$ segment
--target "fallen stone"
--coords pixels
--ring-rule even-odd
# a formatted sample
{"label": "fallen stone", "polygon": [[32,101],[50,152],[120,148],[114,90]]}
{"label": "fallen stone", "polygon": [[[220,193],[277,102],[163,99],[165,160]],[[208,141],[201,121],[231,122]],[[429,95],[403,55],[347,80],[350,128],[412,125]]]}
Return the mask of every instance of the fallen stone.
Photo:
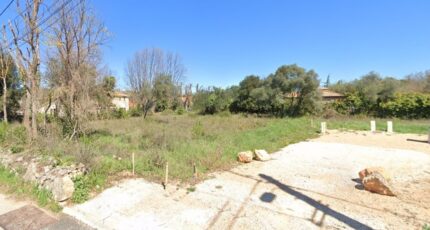
{"label": "fallen stone", "polygon": [[359,174],[360,179],[362,182],[364,178],[370,175],[375,172],[376,172],[382,175],[387,181],[391,181],[391,176],[384,168],[380,167],[368,167],[370,168],[366,168],[360,171]]}
{"label": "fallen stone", "polygon": [[256,160],[261,161],[267,161],[271,159],[270,155],[268,154],[266,150],[256,150],[254,151],[255,155],[254,156]]}
{"label": "fallen stone", "polygon": [[365,190],[379,194],[384,195],[391,196],[395,196],[395,195],[388,182],[383,176],[383,175],[378,172],[373,172],[365,177],[362,181]]}
{"label": "fallen stone", "polygon": [[63,177],[59,177],[55,178],[51,186],[52,186],[52,192],[54,200],[58,202],[64,201],[70,198],[71,198],[72,195],[74,191],[74,184],[70,177],[69,176],[65,176]]}
{"label": "fallen stone", "polygon": [[242,163],[248,163],[252,162],[253,156],[254,155],[252,151],[247,151],[243,152],[239,152],[238,155],[238,161]]}

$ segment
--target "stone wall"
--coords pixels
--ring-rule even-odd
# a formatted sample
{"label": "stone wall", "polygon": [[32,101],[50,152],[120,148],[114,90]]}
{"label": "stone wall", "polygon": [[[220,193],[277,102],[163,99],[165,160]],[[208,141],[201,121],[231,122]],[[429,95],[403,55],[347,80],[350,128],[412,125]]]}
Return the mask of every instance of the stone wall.
{"label": "stone wall", "polygon": [[87,170],[83,164],[66,166],[60,166],[56,160],[51,157],[43,158],[39,156],[31,156],[28,154],[13,154],[9,151],[0,151],[0,163],[7,168],[18,175],[22,176],[24,180],[32,182],[36,184],[41,188],[44,188],[52,192],[54,200],[58,202],[69,200],[74,192],[74,186],[73,179],[81,175],[85,174]]}

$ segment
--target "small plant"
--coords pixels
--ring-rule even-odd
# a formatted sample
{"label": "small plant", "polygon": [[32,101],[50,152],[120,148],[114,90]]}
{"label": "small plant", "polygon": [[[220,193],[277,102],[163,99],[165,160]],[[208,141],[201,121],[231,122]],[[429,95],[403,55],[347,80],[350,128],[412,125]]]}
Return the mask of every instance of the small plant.
{"label": "small plant", "polygon": [[202,121],[197,121],[194,125],[192,129],[192,133],[194,138],[196,138],[203,137],[205,134],[204,128],[201,122]]}
{"label": "small plant", "polygon": [[195,192],[196,191],[196,187],[188,187],[187,190],[188,193]]}
{"label": "small plant", "polygon": [[24,151],[24,147],[23,146],[15,145],[17,146],[12,146],[11,148],[11,152],[14,154],[19,153],[23,151]]}
{"label": "small plant", "polygon": [[121,108],[119,109],[117,109],[113,110],[112,115],[114,118],[119,119],[123,119],[127,117],[127,115],[128,115],[126,110]]}
{"label": "small plant", "polygon": [[89,193],[90,191],[87,180],[85,176],[79,176],[73,179],[75,189],[71,198],[72,202],[77,203],[82,203],[89,199]]}
{"label": "small plant", "polygon": [[176,111],[177,114],[179,115],[183,115],[185,112],[185,108],[184,110],[183,106],[179,106]]}
{"label": "small plant", "polygon": [[427,224],[427,223],[423,226],[423,230],[430,230],[430,224]]}

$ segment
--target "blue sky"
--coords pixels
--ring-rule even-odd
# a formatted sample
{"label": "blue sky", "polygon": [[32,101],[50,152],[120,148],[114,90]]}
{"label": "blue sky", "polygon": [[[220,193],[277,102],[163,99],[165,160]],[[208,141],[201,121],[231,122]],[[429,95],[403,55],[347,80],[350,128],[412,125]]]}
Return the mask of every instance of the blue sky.
{"label": "blue sky", "polygon": [[374,70],[385,76],[401,77],[410,73],[430,69],[430,1],[356,0],[300,0],[294,1],[280,0],[146,0],[123,0],[119,1],[91,0],[99,17],[103,20],[113,36],[110,42],[104,49],[104,60],[120,80],[119,85],[122,89],[127,86],[123,67],[134,52],[147,47],[157,47],[180,54],[188,70],[186,76],[187,83],[221,86],[237,84],[247,75],[254,74],[265,76],[273,72],[281,65],[295,63],[308,69],[314,69],[324,81],[329,73],[333,82],[339,80],[351,80]]}

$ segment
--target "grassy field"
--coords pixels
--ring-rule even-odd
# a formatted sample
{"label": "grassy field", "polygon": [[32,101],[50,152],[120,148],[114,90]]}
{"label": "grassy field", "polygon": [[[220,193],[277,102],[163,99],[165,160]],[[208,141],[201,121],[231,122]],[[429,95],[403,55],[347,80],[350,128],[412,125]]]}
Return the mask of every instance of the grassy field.
{"label": "grassy field", "polygon": [[182,181],[186,181],[192,177],[192,165],[195,163],[199,172],[203,174],[213,171],[228,168],[236,163],[236,156],[239,151],[258,149],[265,149],[270,152],[293,143],[317,136],[317,127],[311,129],[309,119],[305,118],[289,119],[279,119],[257,118],[237,116],[222,117],[218,116],[202,116],[186,115],[182,116],[170,115],[156,115],[145,120],[141,118],[132,118],[120,120],[112,120],[98,121],[91,124],[90,130],[93,130],[91,134],[80,139],[85,144],[97,163],[91,162],[83,162],[93,166],[93,173],[98,173],[92,178],[99,178],[103,175],[111,175],[131,168],[131,153],[136,153],[136,172],[140,175],[159,181],[163,176],[165,163],[169,161],[169,173],[172,178]]}
{"label": "grassy field", "polygon": [[430,128],[430,120],[411,120],[389,119],[384,119],[362,118],[338,118],[325,120],[318,119],[318,121],[326,121],[328,129],[353,130],[370,130],[370,121],[375,119],[376,123],[376,127],[377,131],[386,131],[387,127],[387,121],[393,121],[393,131],[399,133],[429,134]]}

